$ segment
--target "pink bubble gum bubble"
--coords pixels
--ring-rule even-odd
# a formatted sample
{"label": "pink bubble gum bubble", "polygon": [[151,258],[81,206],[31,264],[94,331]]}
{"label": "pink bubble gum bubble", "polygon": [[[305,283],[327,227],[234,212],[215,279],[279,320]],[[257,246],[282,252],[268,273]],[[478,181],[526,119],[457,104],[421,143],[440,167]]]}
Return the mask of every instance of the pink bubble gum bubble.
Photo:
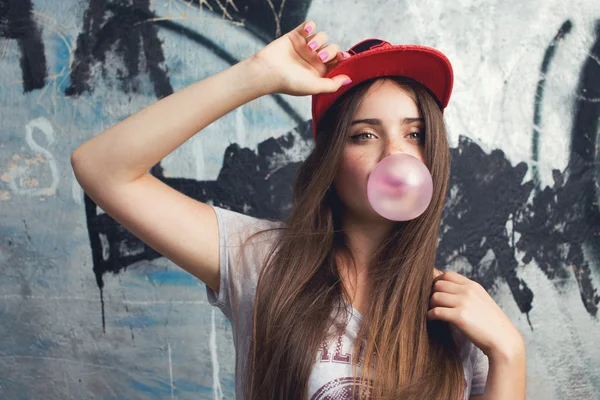
{"label": "pink bubble gum bubble", "polygon": [[407,221],[418,217],[426,210],[431,201],[433,190],[432,178],[428,169],[419,159],[407,154],[393,154],[380,161],[370,175],[367,184],[367,195],[372,208],[379,214],[387,219],[397,221]]}

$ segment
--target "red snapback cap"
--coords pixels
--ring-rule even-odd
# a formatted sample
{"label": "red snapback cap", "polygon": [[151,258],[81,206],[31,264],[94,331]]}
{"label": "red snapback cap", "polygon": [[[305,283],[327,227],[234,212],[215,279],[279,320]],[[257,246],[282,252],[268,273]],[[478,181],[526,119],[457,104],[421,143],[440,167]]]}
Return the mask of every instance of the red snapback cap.
{"label": "red snapback cap", "polygon": [[342,61],[328,72],[325,77],[329,78],[342,74],[348,75],[353,80],[351,84],[344,86],[332,93],[321,93],[312,96],[312,120],[313,136],[316,140],[317,126],[327,111],[339,97],[354,86],[366,80],[377,77],[390,76],[402,76],[410,78],[424,85],[433,95],[443,112],[449,101],[453,86],[453,70],[450,62],[444,54],[433,48],[417,45],[393,45],[386,41],[372,38],[364,40],[354,45],[348,52],[351,56],[347,59]]}

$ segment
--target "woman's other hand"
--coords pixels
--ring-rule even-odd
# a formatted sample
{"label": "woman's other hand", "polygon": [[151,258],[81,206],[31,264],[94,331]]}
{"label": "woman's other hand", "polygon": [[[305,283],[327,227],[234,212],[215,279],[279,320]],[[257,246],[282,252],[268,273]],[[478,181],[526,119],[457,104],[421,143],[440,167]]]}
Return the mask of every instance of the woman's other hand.
{"label": "woman's other hand", "polygon": [[269,82],[266,82],[270,92],[301,96],[336,91],[345,83],[349,83],[351,78],[346,75],[338,75],[330,79],[324,77],[330,69],[350,55],[340,51],[338,44],[327,44],[328,36],[324,31],[317,31],[316,24],[312,21],[306,21],[298,27],[270,43],[264,48],[252,56],[251,60],[256,63],[258,67],[268,71]]}

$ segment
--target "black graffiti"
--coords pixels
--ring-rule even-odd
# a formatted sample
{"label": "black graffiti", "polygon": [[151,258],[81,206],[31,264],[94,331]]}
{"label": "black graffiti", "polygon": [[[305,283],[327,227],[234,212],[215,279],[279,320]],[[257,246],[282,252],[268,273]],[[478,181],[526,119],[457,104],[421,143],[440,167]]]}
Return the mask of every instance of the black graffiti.
{"label": "black graffiti", "polygon": [[537,164],[539,160],[539,148],[540,130],[542,123],[542,104],[546,80],[547,73],[556,52],[558,46],[566,34],[570,33],[572,26],[572,22],[568,19],[562,25],[546,50],[544,56],[540,70],[539,77],[534,102],[533,132],[532,133],[532,172],[534,184],[539,188],[539,174]]}
{"label": "black graffiti", "polygon": [[39,89],[44,87],[47,74],[46,59],[41,35],[41,31],[33,19],[31,0],[2,0],[0,3],[0,38],[15,39],[17,42],[20,54],[20,65],[22,76],[24,92],[30,92],[35,89]]}
{"label": "black graffiti", "polygon": [[[577,280],[583,305],[590,315],[596,317],[600,298],[592,282],[589,262],[584,259],[584,246],[590,247],[596,261],[600,259],[600,210],[598,206],[597,136],[600,111],[600,67],[600,21],[596,27],[596,39],[582,70],[577,90],[569,163],[564,171],[553,170],[554,186],[539,189],[539,180],[536,173],[531,182],[521,183],[527,169],[523,162],[512,168],[502,152],[495,150],[489,156],[484,154],[479,147],[465,138],[461,139],[459,148],[453,151],[453,170],[451,187],[459,188],[456,200],[448,205],[444,221],[439,262],[448,261],[459,255],[466,257],[471,265],[476,266],[472,276],[487,288],[492,288],[497,277],[505,278],[522,313],[528,313],[532,306],[533,294],[526,283],[517,277],[517,266],[534,261],[550,280],[559,287],[573,274]],[[547,70],[558,40],[571,30],[571,22],[566,20],[546,52],[540,76]],[[543,100],[543,79],[539,83],[535,103],[534,122],[536,133],[541,127],[540,107]],[[493,263],[483,265],[479,262],[489,249],[494,252]],[[505,227],[508,221],[512,221],[513,231],[509,237]],[[521,250],[525,255],[520,261],[515,258],[515,250]],[[525,201],[535,188],[535,193],[530,204]],[[514,232],[521,234],[515,244]]]}
{"label": "black graffiti", "polygon": [[[506,230],[506,223],[517,215],[526,202],[533,187],[531,182],[521,183],[528,167],[522,162],[513,167],[500,149],[487,154],[476,144],[465,137],[460,137],[458,148],[452,149],[452,172],[449,186],[451,195],[444,211],[441,230],[441,240],[438,247],[437,268],[443,270],[447,269],[446,265],[456,257],[463,256],[473,268],[470,278],[479,282],[488,289],[492,288],[497,278],[503,278],[508,284],[521,312],[528,313],[531,309],[533,294],[525,282],[518,278],[516,272],[519,264],[514,255],[514,242]],[[488,252],[492,250],[494,262],[487,264],[481,262]]]}
{"label": "black graffiti", "polygon": [[[149,9],[149,0],[122,1],[108,2],[101,0],[91,0],[84,16],[83,28],[78,37],[74,58],[75,62],[70,74],[71,80],[71,85],[65,92],[68,96],[79,95],[85,91],[91,92],[90,75],[92,67],[99,64],[106,75],[106,55],[112,51],[118,59],[123,61],[124,67],[118,71],[121,89],[126,92],[139,92],[139,75],[147,72],[153,84],[156,97],[160,99],[171,94],[173,90],[170,84],[164,62],[164,55],[161,44],[157,34],[157,27],[152,23],[143,23],[154,16]],[[145,65],[145,70],[140,72],[140,64]],[[141,55],[146,63],[140,63]]]}
{"label": "black graffiti", "polygon": [[[229,3],[226,3],[226,17],[232,21],[243,21],[244,29],[251,33],[265,44],[269,43],[278,37],[296,27],[306,19],[307,13],[313,0],[292,1],[280,0],[244,0],[235,2],[236,6],[228,7]],[[190,3],[199,7],[201,3],[205,4],[208,9],[217,11],[221,9],[223,1],[213,0],[204,1],[194,0]]]}
{"label": "black graffiti", "polygon": [[[115,56],[122,60],[126,70],[119,74],[121,85],[120,89],[126,92],[137,91],[139,84],[137,80],[141,72],[148,73],[153,83],[156,95],[159,99],[171,94],[173,90],[169,82],[166,68],[162,66],[164,59],[162,44],[157,36],[157,27],[176,33],[201,46],[207,51],[233,66],[241,60],[228,52],[206,36],[173,21],[160,19],[151,11],[147,0],[107,2],[100,0],[91,0],[84,16],[83,28],[78,38],[74,66],[71,72],[71,86],[65,91],[66,95],[71,96],[93,91],[90,74],[91,68],[99,64],[105,73],[106,54],[116,46]],[[265,0],[239,2],[239,9],[224,11],[233,21],[244,21],[244,28],[266,44],[276,38],[277,29],[270,29],[269,20],[278,21],[284,33],[304,20],[310,1],[289,3],[282,10],[276,19],[266,18],[264,14],[270,7]],[[279,93],[270,95],[279,107],[298,124],[302,123],[302,118]],[[139,71],[140,55],[145,57],[146,70]],[[210,9],[220,10],[214,2],[202,2]],[[189,4],[200,7],[199,2],[193,2]],[[141,52],[140,43],[144,44]]]}
{"label": "black graffiti", "polygon": [[590,266],[584,257],[584,248],[588,247],[597,263],[600,258],[600,210],[598,206],[600,195],[598,135],[600,114],[600,21],[597,20],[595,30],[596,38],[583,65],[576,93],[569,162],[564,172],[553,170],[555,184],[553,188],[546,188],[536,195],[532,203],[527,206],[522,219],[516,223],[516,229],[520,232],[525,232],[517,244],[517,248],[526,253],[525,264],[534,259],[549,279],[563,278],[569,275],[568,268],[572,271],[578,283],[582,301],[589,314],[593,316],[597,315],[600,298],[592,282]]}

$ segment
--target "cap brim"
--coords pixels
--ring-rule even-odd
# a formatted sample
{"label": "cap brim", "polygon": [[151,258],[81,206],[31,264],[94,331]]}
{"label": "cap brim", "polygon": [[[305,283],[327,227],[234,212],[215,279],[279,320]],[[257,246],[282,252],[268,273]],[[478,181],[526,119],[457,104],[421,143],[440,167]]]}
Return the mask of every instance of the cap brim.
{"label": "cap brim", "polygon": [[431,91],[443,110],[448,105],[453,85],[453,72],[450,62],[444,54],[437,50],[429,47],[416,45],[397,45],[378,48],[354,55],[338,64],[327,73],[326,77],[331,77],[339,75],[348,75],[352,81],[351,85],[343,86],[334,93],[322,93],[312,96],[313,134],[316,134],[316,126],[326,112],[337,99],[354,86],[366,80],[378,77],[389,76],[402,76],[410,78],[422,84]]}

